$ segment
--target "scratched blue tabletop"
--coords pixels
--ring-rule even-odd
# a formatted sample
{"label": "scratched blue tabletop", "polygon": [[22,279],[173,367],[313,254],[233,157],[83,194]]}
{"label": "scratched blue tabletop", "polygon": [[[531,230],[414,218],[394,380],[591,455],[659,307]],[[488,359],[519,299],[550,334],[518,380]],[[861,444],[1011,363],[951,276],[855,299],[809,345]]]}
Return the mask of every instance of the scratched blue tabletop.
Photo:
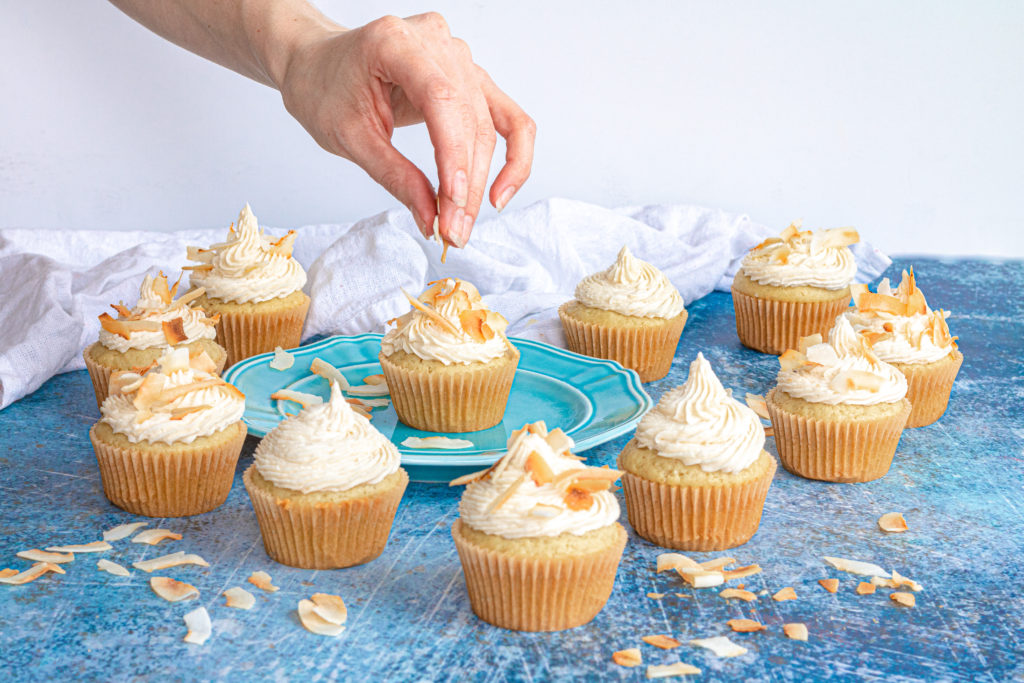
{"label": "scratched blue tabletop", "polygon": [[[687,679],[707,681],[912,680],[987,681],[1024,680],[1024,311],[1019,292],[1024,283],[1022,262],[943,261],[919,258],[912,263],[932,306],[954,310],[950,323],[966,357],[946,416],[936,425],[905,432],[888,476],[868,484],[829,484],[800,479],[780,469],[769,493],[760,530],[749,543],[728,553],[744,564],[758,562],[765,571],[745,581],[754,592],[794,586],[798,600],[776,603],[766,595],[751,603],[724,600],[714,590],[692,591],[667,574],[654,575],[654,559],[661,550],[631,534],[611,599],[602,613],[589,625],[556,634],[528,634],[499,630],[476,619],[469,607],[461,568],[449,533],[460,490],[429,484],[410,484],[383,556],[365,567],[310,572],[277,565],[266,556],[241,478],[256,441],[248,439],[227,504],[194,518],[155,520],[156,525],[182,533],[184,539],[154,547],[120,541],[104,556],[124,564],[178,550],[199,553],[211,567],[181,567],[161,572],[199,587],[200,599],[171,605],[153,594],[141,570],[124,579],[95,570],[98,556],[78,554],[65,575],[50,574],[25,586],[0,586],[0,662],[5,680],[256,680],[542,680],[596,678],[644,680],[644,667],[625,669],[610,662],[612,651],[640,646],[646,664],[687,661],[704,671]],[[0,567],[26,567],[29,562],[13,557],[18,550],[98,540],[103,529],[137,519],[106,502],[87,432],[98,415],[85,371],[60,375],[0,415]],[[690,318],[669,377],[646,386],[653,399],[683,380],[689,361],[702,350],[728,388],[763,394],[772,384],[778,361],[738,345],[729,295],[716,292],[689,306]],[[864,597],[853,593],[859,578],[827,568],[822,555],[872,561],[923,583],[914,609],[895,605],[885,589]],[[340,593],[350,608],[347,629],[335,640],[308,633],[297,623],[296,602],[316,592]],[[640,635],[666,633],[683,640],[727,634],[750,651],[725,660],[687,644],[668,652],[641,643]],[[215,634],[204,646],[185,644],[183,614],[199,604],[209,609]],[[253,588],[257,602],[250,612],[225,608],[220,591],[235,584]],[[879,515],[903,511],[911,530],[887,536],[875,526]],[[586,452],[591,463],[612,465],[628,435]],[[253,570],[268,570],[281,591],[266,595],[244,582]],[[725,622],[742,616],[768,624],[768,632],[733,635]],[[811,634],[807,642],[788,641],[780,631],[784,622],[804,622]],[[827,576],[839,578],[839,593],[829,594],[816,583]],[[912,261],[899,259],[888,274],[897,274]],[[661,600],[646,597],[648,592],[666,592]]]}

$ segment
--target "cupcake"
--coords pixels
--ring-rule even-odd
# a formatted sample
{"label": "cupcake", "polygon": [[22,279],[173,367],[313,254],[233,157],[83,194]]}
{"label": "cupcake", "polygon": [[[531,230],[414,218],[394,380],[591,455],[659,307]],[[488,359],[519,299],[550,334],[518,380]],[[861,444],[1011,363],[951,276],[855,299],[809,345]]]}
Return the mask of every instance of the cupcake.
{"label": "cupcake", "polygon": [[174,301],[179,284],[169,288],[167,278],[161,273],[156,277],[146,276],[140,288],[140,295],[136,305],[129,310],[123,303],[112,305],[117,314],[117,319],[105,313],[99,316],[101,327],[98,341],[85,349],[84,359],[94,387],[98,407],[107,396],[111,373],[121,371],[144,372],[172,347],[185,346],[192,352],[204,351],[214,361],[218,375],[224,369],[226,357],[225,351],[215,340],[217,316],[210,317],[200,308],[192,308],[191,303],[203,294],[202,290],[194,290]]}
{"label": "cupcake", "polygon": [[580,354],[613,360],[637,372],[642,382],[654,381],[667,375],[688,315],[682,297],[666,276],[651,264],[637,259],[623,245],[614,264],[607,269],[584,278],[576,287],[575,299],[560,306],[559,311],[569,350]]}
{"label": "cupcake", "polygon": [[197,300],[197,304],[212,316],[218,316],[217,337],[226,349],[228,366],[251,356],[274,350],[278,346],[285,348],[298,347],[310,299],[302,290],[306,280],[306,273],[292,255],[296,232],[291,231],[275,241],[264,235],[258,226],[256,218],[247,203],[239,215],[237,225],[230,228],[228,240],[205,249],[188,247],[188,258],[201,264],[185,268],[192,271],[190,283],[193,288],[204,288],[204,292]]}
{"label": "cupcake", "polygon": [[899,370],[878,358],[862,335],[857,334],[846,317],[840,316],[829,333],[828,343],[816,335],[803,339],[798,350],[788,350],[781,357],[776,387],[765,397],[780,459],[786,470],[807,478],[837,482],[862,482],[877,479],[888,471],[901,434],[911,410],[910,402],[906,399],[907,381]]}
{"label": "cupcake", "polygon": [[329,402],[321,403],[319,397],[307,396],[305,407],[298,415],[286,418],[264,437],[254,452],[254,463],[245,471],[243,480],[254,507],[267,555],[279,563],[307,569],[335,569],[366,563],[378,557],[384,550],[400,500],[409,481],[396,447],[362,416],[356,413],[345,399],[337,383],[332,382]]}
{"label": "cupcake", "polygon": [[414,309],[395,320],[382,339],[379,358],[399,421],[413,428],[432,432],[467,432],[487,429],[502,421],[520,354],[504,335],[508,324],[501,315],[487,309],[475,287],[466,281],[450,278],[433,283],[417,300],[406,294]]}
{"label": "cupcake", "polygon": [[541,421],[511,433],[507,454],[486,471],[457,479],[452,485],[468,483],[459,506],[459,516],[451,530],[464,571],[471,606],[476,616],[498,627],[523,631],[556,631],[588,623],[600,612],[610,595],[628,534],[618,522],[619,506],[610,488],[621,473],[607,468],[586,467],[570,451],[574,442],[559,429],[549,432]]}
{"label": "cupcake", "polygon": [[699,551],[723,550],[743,544],[753,536],[759,526],[765,499],[777,466],[774,459],[764,450],[765,432],[759,417],[725,390],[706,359],[700,353],[692,363],[686,384],[666,392],[638,426],[635,438],[628,443],[618,458],[630,524],[642,538],[668,548]]}
{"label": "cupcake", "polygon": [[963,361],[963,356],[957,347],[956,337],[951,336],[946,320],[948,312],[929,309],[922,291],[917,287],[912,268],[909,273],[903,271],[901,283],[895,291],[891,288],[888,279],[881,280],[876,293],[871,293],[865,285],[853,285],[854,307],[844,314],[855,330],[869,342],[878,358],[898,368],[908,380],[907,399],[913,404],[907,427],[918,427],[932,424],[941,417],[947,408],[954,380]]}
{"label": "cupcake", "polygon": [[788,349],[795,349],[800,338],[814,334],[826,335],[837,316],[844,312],[850,302],[850,284],[857,268],[854,256],[848,246],[858,242],[860,237],[855,230],[845,228],[819,231],[800,231],[798,222],[791,225],[777,238],[769,238],[751,250],[744,258],[734,279],[732,287],[737,333],[742,344],[763,353],[780,354]]}
{"label": "cupcake", "polygon": [[110,377],[110,394],[101,405],[101,418],[89,431],[98,462],[105,496],[114,504],[130,513],[154,517],[176,517],[199,514],[214,509],[224,502],[232,485],[236,465],[246,434],[246,428],[241,419],[245,406],[244,395],[216,374],[216,365],[203,349],[178,347],[162,355],[145,374],[116,371]]}

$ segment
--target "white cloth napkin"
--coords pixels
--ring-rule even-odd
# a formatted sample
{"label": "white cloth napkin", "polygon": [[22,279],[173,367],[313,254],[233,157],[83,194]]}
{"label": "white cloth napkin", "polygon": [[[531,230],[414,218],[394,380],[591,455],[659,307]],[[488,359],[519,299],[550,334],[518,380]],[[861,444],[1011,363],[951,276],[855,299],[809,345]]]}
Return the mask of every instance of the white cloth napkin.
{"label": "white cloth napkin", "polygon": [[[639,258],[652,262],[672,280],[687,304],[717,288],[727,291],[743,253],[778,229],[755,224],[746,216],[693,206],[665,205],[610,209],[556,197],[479,223],[466,250],[449,249],[447,264],[440,264],[440,245],[423,240],[406,210],[389,211],[352,224],[314,225],[299,228],[294,255],[309,273],[307,288],[312,300],[303,336],[382,331],[384,321],[409,310],[399,287],[415,295],[434,279],[455,275],[476,284],[489,306],[510,320],[509,333],[565,346],[555,308],[571,296],[580,278],[609,266],[624,243]],[[186,245],[206,246],[224,239],[227,228],[160,233],[145,232],[0,229],[0,409],[30,393],[55,374],[83,368],[82,350],[98,338],[98,315],[120,300],[134,305],[143,275],[161,270],[173,279],[186,264]],[[855,245],[861,283],[875,279],[891,260],[866,243]],[[284,230],[268,229],[269,234],[282,235]]]}

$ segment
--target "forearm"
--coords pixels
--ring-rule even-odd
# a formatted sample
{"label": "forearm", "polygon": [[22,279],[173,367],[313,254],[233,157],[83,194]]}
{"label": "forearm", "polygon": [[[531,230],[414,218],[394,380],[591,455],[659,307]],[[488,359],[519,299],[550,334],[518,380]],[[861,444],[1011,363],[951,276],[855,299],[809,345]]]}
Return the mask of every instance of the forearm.
{"label": "forearm", "polygon": [[135,20],[166,39],[194,53],[271,87],[279,87],[291,55],[302,42],[342,28],[304,0],[110,0],[113,4]]}

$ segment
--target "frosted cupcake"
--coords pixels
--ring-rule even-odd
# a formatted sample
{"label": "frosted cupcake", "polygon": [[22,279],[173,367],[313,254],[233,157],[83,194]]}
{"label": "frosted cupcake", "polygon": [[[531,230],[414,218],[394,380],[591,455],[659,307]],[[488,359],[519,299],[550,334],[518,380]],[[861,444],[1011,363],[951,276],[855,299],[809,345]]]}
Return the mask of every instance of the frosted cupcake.
{"label": "frosted cupcake", "polygon": [[247,203],[239,215],[237,225],[230,229],[228,240],[205,249],[188,247],[188,258],[201,264],[185,268],[192,271],[190,283],[193,288],[205,288],[204,294],[197,299],[197,304],[211,315],[220,315],[216,337],[226,349],[228,366],[256,354],[271,351],[276,347],[291,348],[300,345],[302,329],[311,299],[301,291],[306,279],[306,273],[292,254],[296,232],[292,231],[275,241],[264,235],[258,226],[256,218]]}
{"label": "frosted cupcake", "polygon": [[204,293],[200,288],[174,300],[179,284],[169,288],[167,278],[161,273],[156,277],[146,276],[141,284],[138,302],[130,310],[122,303],[111,306],[117,314],[116,319],[106,312],[99,316],[101,327],[98,341],[85,349],[84,359],[94,387],[98,407],[108,395],[108,386],[111,374],[116,371],[142,371],[150,366],[173,346],[185,346],[194,351],[203,350],[214,361],[218,375],[223,370],[226,358],[225,350],[214,341],[217,317],[208,317],[201,308],[192,308],[191,304]]}
{"label": "frosted cupcake", "polygon": [[110,381],[110,394],[101,405],[101,418],[89,431],[98,461],[105,495],[114,504],[131,513],[153,517],[176,517],[199,514],[216,508],[225,501],[232,484],[236,465],[246,434],[246,428],[241,419],[245,406],[244,395],[216,375],[216,365],[202,349],[178,347],[159,358],[154,366],[142,375],[132,372],[113,372]]}
{"label": "frosted cupcake", "polygon": [[828,343],[816,335],[803,341],[799,350],[789,350],[781,356],[777,386],[765,397],[780,459],[786,470],[807,478],[838,482],[860,482],[873,480],[887,474],[901,434],[911,410],[910,402],[906,399],[907,381],[898,369],[878,359],[867,342],[854,331],[847,318],[841,316],[829,333]]}
{"label": "frosted cupcake", "polygon": [[751,250],[743,259],[732,286],[737,332],[742,344],[763,353],[779,354],[788,349],[795,349],[800,338],[814,334],[827,334],[837,316],[844,312],[850,302],[850,284],[856,272],[856,261],[849,246],[859,241],[859,234],[853,229],[837,229],[818,231],[800,231],[798,222],[791,225],[777,238],[769,238]]}
{"label": "frosted cupcake", "polygon": [[276,561],[290,566],[313,569],[331,569],[363,564],[380,556],[386,544],[396,512],[409,478],[400,465],[400,456],[395,446],[347,403],[336,383],[332,382],[329,402],[317,404],[318,397],[308,396],[309,404],[296,416],[287,418],[265,436],[256,449],[253,464],[245,472],[243,480],[255,510],[267,554]]}
{"label": "frosted cupcake", "polygon": [[471,607],[480,619],[499,627],[524,631],[556,631],[585,624],[595,617],[609,598],[627,535],[618,521],[619,505],[609,489],[620,473],[606,468],[585,467],[570,451],[574,442],[559,429],[549,432],[541,421],[511,433],[507,454],[488,470],[455,480],[452,485],[468,483],[459,506],[459,517],[451,531],[464,571]]}
{"label": "frosted cupcake", "polygon": [[642,418],[634,439],[627,444],[618,460],[630,523],[640,536],[663,547],[699,551],[722,550],[746,543],[757,531],[767,493],[777,466],[774,459],[764,450],[765,432],[758,416],[726,391],[701,353],[691,364],[687,383],[663,394],[657,405]]}
{"label": "frosted cupcake", "polygon": [[614,264],[607,269],[584,278],[576,287],[575,299],[562,305],[559,312],[569,349],[574,352],[599,358],[611,359],[637,372],[643,383],[663,378],[668,372],[688,315],[682,297],[666,276],[654,266],[636,258],[623,245]]}
{"label": "frosted cupcake", "polygon": [[474,286],[466,281],[450,278],[433,283],[418,299],[408,298],[414,309],[396,319],[383,337],[379,357],[394,407],[401,422],[416,429],[441,432],[470,432],[492,427],[502,421],[520,354],[504,335],[508,322],[498,313],[488,310]]}
{"label": "frosted cupcake", "polygon": [[948,312],[931,310],[917,285],[912,270],[908,273],[904,270],[899,287],[893,291],[887,278],[881,281],[875,293],[871,293],[865,285],[853,285],[854,307],[845,314],[855,330],[870,343],[875,354],[901,371],[908,382],[907,397],[913,407],[906,427],[919,427],[934,423],[945,413],[953,384],[964,357],[957,348],[956,337],[951,336],[946,320]]}

